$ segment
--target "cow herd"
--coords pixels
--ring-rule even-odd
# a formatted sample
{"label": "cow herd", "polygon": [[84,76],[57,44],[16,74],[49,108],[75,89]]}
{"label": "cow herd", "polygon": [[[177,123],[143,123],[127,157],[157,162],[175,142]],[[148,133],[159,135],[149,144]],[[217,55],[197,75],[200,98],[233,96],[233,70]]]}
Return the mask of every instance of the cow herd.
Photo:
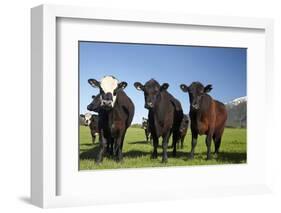
{"label": "cow herd", "polygon": [[[139,82],[134,82],[134,87],[143,94],[145,102],[144,106],[148,111],[148,119],[143,119],[142,125],[145,130],[147,141],[152,140],[153,148],[151,158],[157,158],[158,154],[157,150],[159,143],[159,139],[162,138],[162,162],[166,163],[168,159],[167,151],[169,138],[172,137],[173,156],[176,157],[176,151],[179,146],[183,147],[183,143],[190,121],[191,134],[192,134],[190,158],[194,158],[194,152],[197,141],[198,135],[206,135],[207,156],[207,160],[211,158],[211,142],[213,139],[215,146],[215,155],[218,154],[227,117],[227,113],[224,104],[214,99],[208,94],[212,89],[211,85],[204,86],[199,82],[194,82],[188,86],[184,84],[180,85],[180,88],[183,92],[188,93],[190,105],[189,116],[184,115],[180,101],[168,92],[169,84],[164,82],[161,86],[156,80],[152,79],[143,84]],[[99,81],[89,78],[88,83],[93,87],[99,89],[98,95],[92,97],[92,101],[87,107],[88,110],[98,113],[99,115],[93,116],[84,115],[84,123],[90,127],[93,141],[94,142],[97,134],[99,134],[100,148],[96,160],[97,163],[101,163],[106,152],[115,158],[117,162],[122,161],[122,150],[125,136],[128,128],[131,124],[134,116],[135,110],[134,104],[124,91],[127,86],[127,82],[120,82],[113,76],[105,76]]]}

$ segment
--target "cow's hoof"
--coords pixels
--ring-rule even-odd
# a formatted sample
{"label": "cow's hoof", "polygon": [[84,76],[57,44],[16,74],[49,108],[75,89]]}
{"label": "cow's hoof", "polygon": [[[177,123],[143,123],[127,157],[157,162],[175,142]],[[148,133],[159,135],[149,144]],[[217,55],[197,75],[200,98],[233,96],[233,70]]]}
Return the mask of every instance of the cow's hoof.
{"label": "cow's hoof", "polygon": [[152,159],[157,159],[158,155],[157,157],[158,154],[156,153],[152,153],[151,158]]}
{"label": "cow's hoof", "polygon": [[103,162],[99,161],[94,162],[97,164],[95,165],[101,165],[101,163]]}
{"label": "cow's hoof", "polygon": [[122,163],[123,161],[123,156],[121,155],[116,157],[116,162],[118,163]]}
{"label": "cow's hoof", "polygon": [[189,159],[192,160],[194,159],[194,154],[189,154]]}
{"label": "cow's hoof", "polygon": [[176,157],[176,152],[173,151],[172,156],[175,157]]}
{"label": "cow's hoof", "polygon": [[209,154],[206,159],[207,160],[211,160],[211,156]]}
{"label": "cow's hoof", "polygon": [[162,161],[162,163],[166,163],[164,164],[168,163],[168,159],[163,158]]}
{"label": "cow's hoof", "polygon": [[151,159],[157,159],[157,155],[151,155]]}
{"label": "cow's hoof", "polygon": [[123,159],[117,159],[116,162],[121,164],[122,162],[123,164]]}
{"label": "cow's hoof", "polygon": [[214,153],[214,158],[218,158],[218,153]]}

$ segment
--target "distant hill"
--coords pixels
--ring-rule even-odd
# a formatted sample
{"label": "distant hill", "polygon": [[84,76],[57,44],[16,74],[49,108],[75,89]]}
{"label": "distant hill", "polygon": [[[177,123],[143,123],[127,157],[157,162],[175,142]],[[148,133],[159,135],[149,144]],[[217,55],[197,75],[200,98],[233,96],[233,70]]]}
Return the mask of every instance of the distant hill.
{"label": "distant hill", "polygon": [[247,97],[239,97],[241,98],[237,98],[232,101],[225,103],[227,110],[228,114],[228,118],[226,124],[227,127],[242,128],[246,128],[247,126]]}

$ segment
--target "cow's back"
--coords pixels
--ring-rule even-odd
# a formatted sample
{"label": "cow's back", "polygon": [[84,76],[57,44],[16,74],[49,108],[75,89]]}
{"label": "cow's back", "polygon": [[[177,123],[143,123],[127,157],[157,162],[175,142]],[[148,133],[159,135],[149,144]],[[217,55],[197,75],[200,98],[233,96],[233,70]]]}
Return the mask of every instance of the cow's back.
{"label": "cow's back", "polygon": [[184,116],[182,107],[180,101],[173,96],[169,93],[167,94],[169,94],[170,102],[171,102],[173,106],[175,111],[174,112],[174,122],[173,126],[177,128],[179,128],[179,126],[180,126],[183,119],[183,115]]}
{"label": "cow's back", "polygon": [[127,116],[126,121],[125,120],[127,129],[131,124],[134,116],[135,107],[132,101],[127,95],[124,91],[119,91],[118,94],[117,99],[117,103],[125,112]]}
{"label": "cow's back", "polygon": [[226,124],[227,117],[227,113],[226,108],[224,104],[216,100],[214,100],[215,104],[216,120],[216,128],[220,128],[218,129],[224,128],[225,122]]}
{"label": "cow's back", "polygon": [[172,95],[168,92],[166,90],[166,94],[168,98],[172,104],[175,110],[178,111],[183,111],[182,108],[180,101],[178,100]]}
{"label": "cow's back", "polygon": [[182,107],[180,101],[178,100],[172,95],[167,91],[164,92],[167,94],[165,94],[168,99],[170,104],[169,104],[173,109],[174,110],[173,117],[173,122],[172,126],[173,130],[179,131],[179,130],[183,117],[184,114],[183,113]]}

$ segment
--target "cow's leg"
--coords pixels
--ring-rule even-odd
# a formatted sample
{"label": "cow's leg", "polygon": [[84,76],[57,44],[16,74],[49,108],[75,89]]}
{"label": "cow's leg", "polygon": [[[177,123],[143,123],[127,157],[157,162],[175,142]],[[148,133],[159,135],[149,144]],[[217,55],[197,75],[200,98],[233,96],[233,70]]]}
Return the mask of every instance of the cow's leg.
{"label": "cow's leg", "polygon": [[123,131],[123,133],[122,131],[116,141],[117,149],[116,153],[117,161],[117,162],[121,162],[123,158],[122,150],[123,148],[123,144],[126,132],[127,131]]}
{"label": "cow's leg", "polygon": [[92,143],[95,144],[96,134],[94,131],[91,131],[92,139]]}
{"label": "cow's leg", "polygon": [[212,138],[212,134],[209,133],[206,137],[205,144],[206,142],[207,150],[207,160],[210,160],[211,158],[211,146]]}
{"label": "cow's leg", "polygon": [[184,134],[181,138],[181,149],[183,149],[184,145],[183,146],[184,142],[184,141],[186,134]]}
{"label": "cow's leg", "polygon": [[149,133],[149,136],[150,144],[153,145],[153,139],[151,133]]}
{"label": "cow's leg", "polygon": [[109,146],[108,144],[109,148],[109,152],[110,156],[113,156],[113,150],[114,138],[111,138],[110,141]]}
{"label": "cow's leg", "polygon": [[114,152],[116,157],[116,161],[119,162],[122,160],[122,156],[121,145],[121,136],[120,136],[115,140],[114,145]]}
{"label": "cow's leg", "polygon": [[107,146],[107,140],[104,136],[103,130],[101,130],[101,134],[100,135],[101,139],[100,148],[96,161],[97,164],[101,163],[103,159],[103,156],[106,150]]}
{"label": "cow's leg", "polygon": [[95,131],[93,129],[89,128],[90,130],[91,135],[92,139],[92,142],[94,145],[95,141],[95,136],[96,138],[95,133]]}
{"label": "cow's leg", "polygon": [[146,141],[148,141],[148,132],[146,128],[145,131]]}
{"label": "cow's leg", "polygon": [[159,142],[157,137],[155,136],[153,136],[153,150],[151,158],[154,159],[156,159],[158,156],[157,150]]}
{"label": "cow's leg", "polygon": [[[173,157],[177,156],[176,155],[176,149],[180,147],[178,147],[179,145],[179,138],[180,136],[178,132],[174,131],[173,134]],[[169,141],[169,138],[168,139]]]}
{"label": "cow's leg", "polygon": [[101,141],[101,136],[102,135],[98,134],[98,142],[100,145]]}
{"label": "cow's leg", "polygon": [[215,152],[214,153],[215,157],[217,157],[219,152],[219,150],[221,143],[221,137],[215,137],[214,140],[215,148]]}
{"label": "cow's leg", "polygon": [[194,153],[197,142],[198,134],[197,132],[192,132],[192,136],[191,147],[192,145],[190,154],[189,158],[192,159],[194,158]]}
{"label": "cow's leg", "polygon": [[107,142],[106,153],[110,156],[114,155],[113,154],[113,149],[112,144],[113,144],[112,140],[114,139],[110,138],[107,140]]}
{"label": "cow's leg", "polygon": [[[166,163],[168,162],[167,149],[169,140],[170,132],[170,131],[164,135],[163,138],[162,146],[163,150],[162,159],[162,163]],[[176,144],[175,144],[174,145],[174,149],[176,146]],[[175,142],[176,143],[176,140]]]}
{"label": "cow's leg", "polygon": [[121,148],[122,151],[123,149],[124,139],[126,134],[126,130],[122,137]]}

